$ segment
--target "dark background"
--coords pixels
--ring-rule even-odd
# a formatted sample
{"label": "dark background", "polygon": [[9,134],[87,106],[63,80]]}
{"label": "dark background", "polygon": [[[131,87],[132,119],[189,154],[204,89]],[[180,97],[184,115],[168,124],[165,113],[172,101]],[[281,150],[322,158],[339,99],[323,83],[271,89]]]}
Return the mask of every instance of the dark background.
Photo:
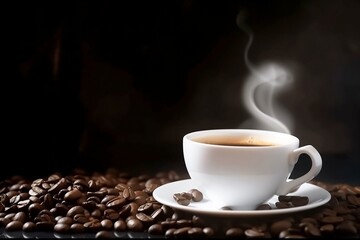
{"label": "dark background", "polygon": [[2,166],[0,172],[2,178],[14,175],[45,176],[55,171],[66,172],[78,167],[98,171],[111,167],[130,172],[139,173],[173,169],[183,171],[182,136],[190,131],[213,128],[236,128],[249,117],[241,102],[240,93],[249,71],[244,62],[244,50],[249,36],[236,25],[236,15],[241,12],[255,36],[248,56],[254,64],[269,61],[285,63],[295,70],[295,80],[292,86],[280,96],[278,101],[291,115],[294,121],[293,134],[299,137],[301,145],[310,144],[317,148],[323,157],[324,167],[318,179],[336,182],[360,183],[359,135],[360,77],[360,2],[355,0],[341,1],[332,0],[300,1],[206,1],[184,0],[178,1],[15,1],[0,4],[4,18],[1,23],[2,75],[1,79],[2,113]]}

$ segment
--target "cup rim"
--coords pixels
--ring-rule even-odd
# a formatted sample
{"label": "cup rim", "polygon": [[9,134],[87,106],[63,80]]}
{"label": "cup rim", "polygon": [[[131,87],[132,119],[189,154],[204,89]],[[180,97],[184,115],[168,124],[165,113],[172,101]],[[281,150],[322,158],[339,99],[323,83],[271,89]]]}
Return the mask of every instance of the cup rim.
{"label": "cup rim", "polygon": [[[294,144],[295,143],[299,144],[299,138],[291,134],[273,131],[269,130],[253,129],[244,129],[226,128],[222,129],[219,128],[215,129],[209,129],[193,131],[188,133],[183,136],[183,141],[188,141],[194,144],[199,144],[199,145],[216,147],[221,148],[239,148],[254,149],[267,148],[267,149],[271,148],[275,148],[282,147]],[[268,134],[266,135],[272,134],[283,139],[284,142],[278,144],[267,146],[239,146],[223,145],[207,143],[204,143],[193,140],[194,136],[204,136],[207,134],[219,133],[221,132],[225,133],[236,132],[249,133],[264,134]],[[286,137],[286,142],[285,140]]]}

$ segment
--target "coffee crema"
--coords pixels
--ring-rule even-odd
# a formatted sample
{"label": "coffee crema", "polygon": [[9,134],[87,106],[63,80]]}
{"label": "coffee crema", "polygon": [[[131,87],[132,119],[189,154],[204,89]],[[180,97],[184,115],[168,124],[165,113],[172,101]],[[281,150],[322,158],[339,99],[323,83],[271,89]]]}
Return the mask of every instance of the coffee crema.
{"label": "coffee crema", "polygon": [[264,140],[258,139],[253,138],[255,137],[248,137],[228,136],[206,136],[202,137],[192,138],[192,140],[196,142],[215,145],[232,146],[254,147],[260,147],[275,146],[276,144]]}

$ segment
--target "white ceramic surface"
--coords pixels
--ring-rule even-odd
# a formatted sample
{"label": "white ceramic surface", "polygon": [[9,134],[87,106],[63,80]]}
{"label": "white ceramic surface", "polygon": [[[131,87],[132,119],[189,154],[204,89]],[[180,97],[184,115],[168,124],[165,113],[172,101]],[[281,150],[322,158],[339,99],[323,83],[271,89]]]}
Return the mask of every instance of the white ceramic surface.
{"label": "white ceramic surface", "polygon": [[[322,160],[320,155],[316,149],[310,145],[304,146],[299,148],[299,139],[291,135],[277,132],[251,129],[216,129],[193,132],[188,134],[183,137],[183,149],[185,164],[191,179],[194,179],[194,186],[207,195],[219,208],[227,206],[233,209],[244,210],[251,210],[261,203],[267,200],[275,194],[284,195],[290,192],[298,187],[302,184],[311,180],[318,174],[322,166]],[[259,142],[271,143],[271,146],[230,146],[210,144],[199,142],[199,139],[214,137],[219,138],[233,138],[234,140],[243,139],[246,143]],[[308,154],[312,162],[310,170],[301,177],[291,180],[288,179],[297,161],[300,154]]]}
{"label": "white ceramic surface", "polygon": [[[155,189],[152,196],[159,202],[172,208],[194,213],[228,217],[238,217],[261,216],[292,213],[312,209],[320,206],[328,202],[331,197],[330,193],[321,187],[308,183],[303,184],[294,192],[287,195],[302,196],[306,196],[310,199],[307,205],[296,207],[283,209],[261,210],[222,210],[217,208],[212,201],[205,197],[201,202],[192,202],[187,206],[180,205],[173,199],[173,193],[186,192],[194,187],[194,183],[191,179],[187,179],[165,184]],[[277,196],[273,196],[267,203],[273,206],[278,201]]]}

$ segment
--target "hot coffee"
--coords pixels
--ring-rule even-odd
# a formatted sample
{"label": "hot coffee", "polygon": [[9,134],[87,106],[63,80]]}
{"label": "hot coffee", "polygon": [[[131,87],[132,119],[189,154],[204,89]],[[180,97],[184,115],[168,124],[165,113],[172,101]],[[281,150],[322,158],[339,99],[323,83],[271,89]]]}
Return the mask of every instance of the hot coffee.
{"label": "hot coffee", "polygon": [[[232,209],[241,210],[253,210],[260,204],[271,198],[274,195],[285,195],[297,188],[302,184],[310,180],[318,174],[322,165],[322,160],[320,155],[316,149],[310,145],[299,147],[299,139],[293,135],[270,131],[251,129],[213,129],[209,130],[198,131],[186,134],[183,138],[183,151],[186,168],[194,185],[200,191],[218,208],[228,207]],[[312,165],[309,171],[300,177],[295,179],[287,179],[291,173],[301,154],[308,154],[312,162]],[[238,192],[233,190],[238,188]]]}
{"label": "hot coffee", "polygon": [[254,147],[259,147],[274,146],[277,144],[271,142],[259,139],[257,139],[253,137],[247,137],[231,136],[227,136],[223,135],[225,136],[209,136],[193,138],[192,140],[201,143],[217,145],[232,146]]}

